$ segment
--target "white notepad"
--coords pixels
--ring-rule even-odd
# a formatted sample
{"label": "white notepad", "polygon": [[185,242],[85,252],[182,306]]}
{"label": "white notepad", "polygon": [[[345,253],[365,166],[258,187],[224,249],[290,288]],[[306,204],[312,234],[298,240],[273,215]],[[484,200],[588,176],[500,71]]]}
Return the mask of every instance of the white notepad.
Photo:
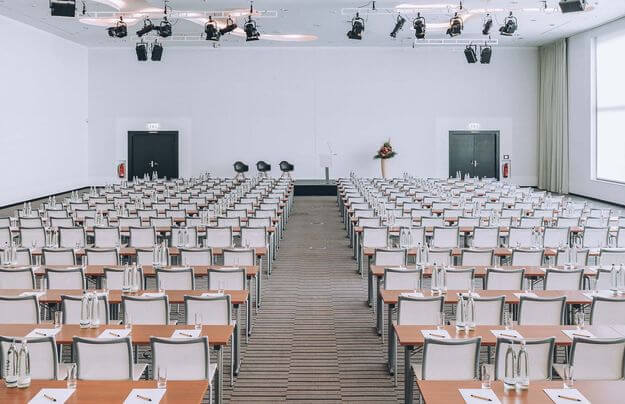
{"label": "white notepad", "polygon": [[158,292],[146,292],[141,295],[144,297],[160,297],[164,295],[164,293]]}
{"label": "white notepad", "polygon": [[[490,389],[459,389],[459,391],[466,404],[483,404],[486,402],[493,404],[497,404],[501,402],[500,401],[494,392]],[[479,398],[472,397],[472,395],[482,397],[486,399],[490,399],[492,401],[487,401],[483,399]]]}
{"label": "white notepad", "polygon": [[105,329],[97,338],[109,339],[122,338],[123,338],[129,335],[131,331],[130,329]]}
{"label": "white notepad", "polygon": [[582,330],[573,329],[571,330],[563,330],[561,331],[571,339],[573,339],[577,337],[595,338],[595,337],[592,333],[587,330],[582,329]]}
{"label": "white notepad", "polygon": [[60,332],[62,328],[36,328],[27,334],[25,338],[38,338],[50,336],[54,336]]}
{"label": "white notepad", "polygon": [[[461,293],[457,293],[458,296],[467,298],[469,297],[469,293],[467,292],[463,292]],[[473,292],[474,293],[470,293],[470,297],[477,298],[481,297],[480,296],[479,293]]]}
{"label": "white notepad", "polygon": [[523,339],[523,337],[518,331],[514,330],[508,330],[502,329],[504,330],[490,330],[492,334],[496,336],[497,337],[509,338],[518,339]]}
{"label": "white notepad", "polygon": [[[574,402],[581,404],[590,404],[590,401],[585,398],[577,389],[544,389],[544,391],[555,404],[570,404]],[[580,400],[581,401],[573,401],[569,399],[558,397],[563,396],[573,398]]]}
{"label": "white notepad", "polygon": [[522,292],[518,293],[514,293],[515,296],[520,298],[521,296],[532,297],[538,297],[535,293],[531,292],[526,292],[528,293]]}
{"label": "white notepad", "polygon": [[589,292],[587,292],[583,293],[583,295],[590,299],[593,299],[593,296],[610,297],[615,297],[614,293],[610,290],[598,290],[597,293]]}
{"label": "white notepad", "polygon": [[[166,389],[132,389],[127,397],[124,402],[124,404],[145,404],[149,402],[151,404],[156,404],[160,402],[166,391]],[[145,398],[149,398],[151,401],[137,397],[141,396]]]}
{"label": "white notepad", "polygon": [[27,291],[20,293],[19,297],[20,296],[35,296],[40,297],[46,294],[46,292],[44,291]]}
{"label": "white notepad", "polygon": [[400,296],[405,297],[413,297],[411,298],[419,297],[423,297],[423,294],[419,292],[404,292],[406,293],[401,293]]}
{"label": "white notepad", "polygon": [[[50,399],[51,398],[55,399],[55,404],[62,404],[68,400],[70,396],[74,393],[75,389],[49,388],[44,388],[39,391],[29,402],[31,404],[49,404],[54,401]],[[44,394],[49,397],[51,397],[47,399]]]}
{"label": "white notepad", "polygon": [[450,336],[447,330],[421,330],[422,335],[426,338],[450,339]]}
{"label": "white notepad", "polygon": [[224,295],[223,293],[203,293],[202,292],[201,297],[220,297]]}
{"label": "white notepad", "polygon": [[180,330],[176,330],[172,333],[171,338],[195,338],[200,336],[201,330],[189,329],[184,329]]}

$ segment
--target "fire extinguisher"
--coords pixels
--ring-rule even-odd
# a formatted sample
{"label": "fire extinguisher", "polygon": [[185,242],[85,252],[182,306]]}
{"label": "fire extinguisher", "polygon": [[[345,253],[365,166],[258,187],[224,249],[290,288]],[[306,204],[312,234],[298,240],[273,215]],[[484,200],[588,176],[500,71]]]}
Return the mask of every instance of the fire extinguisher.
{"label": "fire extinguisher", "polygon": [[509,176],[509,163],[504,163],[503,168],[503,176],[504,178],[508,178]]}
{"label": "fire extinguisher", "polygon": [[117,174],[119,178],[125,178],[126,174],[126,167],[124,162],[120,163],[119,163],[117,167]]}

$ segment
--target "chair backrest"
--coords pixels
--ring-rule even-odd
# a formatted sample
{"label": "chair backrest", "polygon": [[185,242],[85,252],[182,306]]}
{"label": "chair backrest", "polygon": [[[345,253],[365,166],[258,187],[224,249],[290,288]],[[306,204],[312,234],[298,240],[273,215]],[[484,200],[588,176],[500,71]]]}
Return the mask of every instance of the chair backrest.
{"label": "chair backrest", "polygon": [[207,266],[212,264],[212,256],[210,248],[179,248],[180,256],[180,261],[182,265],[187,266]]}
{"label": "chair backrest", "polygon": [[48,289],[67,289],[84,290],[86,285],[84,272],[80,266],[75,268],[57,269],[45,268],[45,278],[47,283]]}
{"label": "chair backrest", "polygon": [[421,218],[421,226],[424,227],[428,228],[433,227],[444,227],[445,223],[444,219],[441,217],[428,217],[424,216],[422,217]]}
{"label": "chair backrest", "polygon": [[[29,266],[33,264],[30,248],[16,248],[16,256],[17,260],[16,265],[23,266]],[[5,265],[8,263],[3,262],[5,250],[3,248],[0,252],[0,263]]]}
{"label": "chair backrest", "polygon": [[185,247],[192,248],[198,247],[198,235],[196,227],[184,227],[186,228],[173,227],[171,230],[171,245],[174,246],[179,245],[180,235],[186,233],[188,240],[185,240]]}
{"label": "chair backrest", "polygon": [[614,264],[616,265],[625,264],[625,249],[601,249],[599,257],[599,265],[604,266]]}
{"label": "chair backrest", "polygon": [[583,249],[578,249],[576,254],[573,253],[573,250],[559,249],[556,256],[556,265],[574,264],[583,266],[587,265],[590,250],[587,248]]}
{"label": "chair backrest", "polygon": [[116,248],[99,248],[93,249],[88,247],[85,251],[87,259],[87,263],[90,265],[110,265],[112,266],[119,265],[119,256]]}
{"label": "chair backrest", "polygon": [[[544,380],[551,379],[552,374],[553,354],[555,347],[555,336],[543,339],[524,339],[526,352],[528,353],[528,376],[530,380]],[[494,378],[497,380],[503,380],[505,373],[505,357],[509,346],[512,345],[513,350],[517,353],[520,348],[520,342],[514,339],[499,337],[497,340],[495,351],[495,365]]]}
{"label": "chair backrest", "polygon": [[177,338],[165,338],[151,337],[150,341],[152,356],[152,369],[155,369],[154,374],[155,380],[157,374],[156,369],[162,366],[167,367],[167,376],[168,380],[206,380],[210,379],[210,354],[208,337],[203,337],[183,339]]}
{"label": "chair backrest", "polygon": [[525,296],[521,296],[518,311],[518,325],[559,325],[563,324],[564,315],[564,311],[566,300],[565,296],[552,298],[545,298]]}
{"label": "chair backrest", "polygon": [[125,316],[130,315],[132,324],[156,324],[165,325],[169,324],[169,301],[167,295],[157,296],[151,297],[122,295],[122,312]]}
{"label": "chair backrest", "polygon": [[133,353],[130,337],[126,337],[113,339],[101,339],[74,337],[73,342],[74,351],[77,361],[77,378],[83,380],[132,380],[133,376],[133,367],[132,363]]}
{"label": "chair backrest", "polygon": [[24,228],[42,228],[43,226],[43,222],[41,217],[37,216],[33,217],[20,217],[19,220],[19,227]]}
{"label": "chair backrest", "polygon": [[212,270],[208,272],[208,289],[213,290],[217,290],[221,289],[226,290],[245,290],[245,269],[241,268],[224,268],[217,270]]}
{"label": "chair backrest", "polygon": [[499,227],[475,227],[473,231],[472,248],[497,248],[499,245]]}
{"label": "chair backrest", "polygon": [[23,267],[19,268],[12,268],[8,269],[0,268],[0,289],[35,289],[35,276],[32,267]]}
{"label": "chair backrest", "polygon": [[492,265],[493,259],[494,250],[490,249],[485,250],[467,249],[463,249],[461,256],[461,266],[487,266]]}
{"label": "chair backrest", "polygon": [[43,227],[31,228],[26,228],[20,227],[19,231],[20,233],[20,239],[21,245],[25,248],[29,248],[33,247],[38,248],[44,247],[46,244],[46,240],[45,231]]}
{"label": "chair backrest", "polygon": [[619,248],[625,248],[625,227],[619,227],[617,230],[616,243],[616,247]]}
{"label": "chair backrest", "polygon": [[40,322],[39,315],[39,306],[37,296],[0,296],[0,324],[31,324]]}
{"label": "chair backrest", "polygon": [[543,246],[546,248],[558,248],[565,245],[569,245],[570,235],[570,227],[545,227],[543,235]]}
{"label": "chair backrest", "polygon": [[228,248],[233,246],[232,227],[217,227],[213,228],[209,227],[206,229],[205,244],[206,247],[221,248]]}
{"label": "chair backrest", "polygon": [[226,217],[229,218],[243,218],[247,217],[247,210],[245,209],[227,209],[226,212]]}
{"label": "chair backrest", "polygon": [[509,229],[508,246],[511,248],[527,248],[532,246],[532,240],[533,228],[528,228],[512,227]]}
{"label": "chair backrest", "polygon": [[544,283],[544,290],[578,290],[582,289],[583,275],[583,269],[573,270],[560,270],[551,268],[547,268]]}
{"label": "chair backrest", "polygon": [[[481,337],[476,338],[458,339],[442,339],[426,338],[423,346],[422,377],[423,380],[472,380],[477,378]],[[448,365],[453,362],[453,366]]]}
{"label": "chair backrest", "polygon": [[607,243],[609,231],[609,227],[592,227],[586,226],[582,234],[582,248],[602,248],[607,247]]}
{"label": "chair backrest", "polygon": [[95,227],[94,230],[94,247],[99,248],[114,248],[121,244],[120,237],[120,232],[118,227]]}
{"label": "chair backrest", "polygon": [[46,209],[46,213],[45,213],[49,219],[57,219],[68,218],[69,216],[67,210],[63,209]]}
{"label": "chair backrest", "polygon": [[609,290],[612,288],[611,269],[604,269],[599,267],[596,274],[595,279],[595,283],[594,287],[598,290]]}
{"label": "chair backrest", "polygon": [[446,266],[451,264],[451,260],[452,248],[446,249],[430,249],[428,253],[428,257],[427,262],[429,264],[434,264]]}
{"label": "chair backrest", "polygon": [[237,249],[223,249],[223,262],[224,266],[250,266],[255,265],[255,251],[252,249]]}
{"label": "chair backrest", "polygon": [[433,236],[431,242],[431,246],[434,248],[455,248],[459,246],[459,227],[442,227],[436,226],[433,230]]}
{"label": "chair backrest", "polygon": [[54,228],[65,227],[74,227],[74,222],[72,218],[68,217],[51,217],[49,218],[50,222],[50,226]]}
{"label": "chair backrest", "polygon": [[512,254],[512,266],[541,266],[542,262],[543,262],[544,250],[540,249],[536,250],[532,250],[518,249],[514,248]]}
{"label": "chair backrest", "polygon": [[618,298],[613,298],[601,296],[593,296],[593,300],[590,312],[590,325],[616,325],[625,324],[625,300]]}
{"label": "chair backrest", "polygon": [[406,226],[400,228],[400,232],[402,231],[406,234],[408,234],[412,237],[408,240],[407,247],[411,248],[425,245],[425,227],[410,227]]}
{"label": "chair backrest", "polygon": [[386,248],[388,244],[388,227],[364,227],[362,234],[362,247],[379,248]]}
{"label": "chair backrest", "polygon": [[608,225],[608,221],[609,221],[608,217],[600,218],[602,217],[587,217],[585,221],[585,226],[592,227],[607,227]]}
{"label": "chair backrest", "polygon": [[248,248],[258,248],[267,247],[268,240],[267,231],[266,227],[242,227],[240,230],[240,239],[241,246]]}
{"label": "chair backrest", "polygon": [[389,290],[414,290],[421,289],[422,271],[418,269],[388,268],[384,268],[384,289]]}
{"label": "chair backrest", "polygon": [[574,337],[570,354],[570,362],[573,366],[574,370],[574,378],[577,380],[622,380],[624,376],[625,338],[588,338]]}
{"label": "chair backrest", "polygon": [[149,220],[150,226],[155,227],[169,227],[173,226],[173,218],[171,217],[150,217]]}
{"label": "chair backrest", "polygon": [[76,265],[76,259],[74,251],[72,248],[43,248],[42,250],[43,260],[44,265]]}
{"label": "chair backrest", "polygon": [[202,318],[202,324],[215,325],[228,325],[232,323],[232,308],[230,295],[225,294],[220,296],[184,296],[185,306],[185,322],[188,324],[194,324],[195,318],[195,314],[200,314]]}
{"label": "chair backrest", "polygon": [[475,268],[469,268],[465,269],[446,269],[446,285],[448,290],[466,290],[470,289],[472,285]]}
{"label": "chair backrest", "polygon": [[220,227],[240,227],[241,225],[241,218],[237,216],[238,217],[218,217],[217,220],[217,226]]}
{"label": "chair backrest", "polygon": [[10,227],[0,227],[0,247],[8,247],[13,245],[13,238]]}
{"label": "chair backrest", "polygon": [[137,248],[146,248],[153,247],[156,243],[157,239],[155,229],[154,227],[130,227],[129,230],[130,237],[129,240],[129,246]]}
{"label": "chair backrest", "polygon": [[486,289],[497,290],[523,290],[523,284],[525,269],[517,269],[511,270],[492,268],[487,268],[485,287]]}
{"label": "chair backrest", "polygon": [[401,266],[405,266],[407,261],[407,250],[403,249],[375,249],[373,261],[374,265]]}
{"label": "chair backrest", "polygon": [[[501,325],[503,321],[504,306],[505,296],[486,297],[474,297],[475,313],[474,321],[476,325]],[[458,307],[456,313],[460,313],[459,305],[468,298],[463,296],[459,300],[457,305]]]}
{"label": "chair backrest", "polygon": [[[154,248],[136,248],[136,261],[137,265],[153,265],[153,254]],[[166,252],[167,259],[167,263],[171,262],[170,261],[169,249],[167,249]]]}
{"label": "chair backrest", "polygon": [[59,247],[64,248],[74,248],[78,246],[80,248],[84,248],[86,245],[86,235],[83,227],[58,227],[59,235]]}
{"label": "chair backrest", "polygon": [[459,217],[457,223],[458,227],[472,227],[474,228],[480,226],[480,217]]}
{"label": "chair backrest", "polygon": [[156,268],[155,271],[157,285],[162,285],[163,289],[168,290],[191,290],[195,289],[195,281],[193,268],[189,267],[183,268],[174,268],[170,269]]}
{"label": "chair backrest", "polygon": [[580,217],[559,216],[556,221],[556,226],[559,227],[576,227],[580,225]]}
{"label": "chair backrest", "polygon": [[404,325],[435,325],[439,324],[440,318],[440,313],[443,311],[444,297],[440,296],[413,297],[400,295],[398,299],[398,311],[397,324]]}
{"label": "chair backrest", "polygon": [[[82,304],[82,296],[75,296],[61,295],[61,312],[63,313],[62,318],[63,324],[80,324]],[[108,299],[106,295],[98,295],[98,306],[97,311],[100,324],[108,324],[110,320]]]}
{"label": "chair backrest", "polygon": [[137,216],[142,219],[149,219],[153,217],[157,217],[159,212],[155,209],[137,209]]}
{"label": "chair backrest", "polygon": [[142,219],[139,217],[124,217],[120,216],[119,218],[118,216],[118,227],[123,228],[137,227],[141,227],[142,225]]}
{"label": "chair backrest", "polygon": [[[47,336],[48,337],[27,338],[27,345],[30,357],[30,373],[31,379],[38,380],[57,380],[59,375],[58,372],[58,360],[56,343],[53,336]],[[5,364],[8,350],[14,340],[18,351],[22,342],[22,338],[17,338],[4,336],[0,336],[0,363]],[[6,370],[4,365],[0,370],[0,377],[4,379]]]}
{"label": "chair backrest", "polygon": [[251,217],[249,218],[248,219],[248,223],[247,223],[249,227],[271,227],[272,225],[271,218],[269,217]]}

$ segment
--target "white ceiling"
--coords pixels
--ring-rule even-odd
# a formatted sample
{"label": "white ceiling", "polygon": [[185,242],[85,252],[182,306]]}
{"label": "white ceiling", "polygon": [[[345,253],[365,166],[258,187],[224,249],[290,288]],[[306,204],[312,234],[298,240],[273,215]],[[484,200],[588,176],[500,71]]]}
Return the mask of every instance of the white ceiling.
{"label": "white ceiling", "polygon": [[[368,0],[255,0],[254,7],[259,10],[277,11],[277,17],[256,18],[261,34],[268,34],[263,41],[246,43],[242,31],[224,36],[216,46],[356,46],[363,47],[412,46],[414,37],[411,20],[415,17],[415,9],[422,10],[428,25],[426,38],[433,39],[445,38],[445,26],[457,8],[458,0],[376,0],[377,14],[366,16],[371,4],[361,8],[367,24],[362,41],[350,40],[346,37],[352,16],[351,11],[342,9],[362,7]],[[537,46],[605,23],[625,16],[625,0],[599,0],[590,2],[591,10],[585,12],[561,14],[556,0],[547,0],[548,11],[541,11],[544,2],[537,0],[464,0],[462,13],[465,17],[465,27],[461,39],[481,40],[485,39],[481,32],[485,10],[498,9],[493,14],[495,22],[490,35],[503,46]],[[90,24],[99,24],[104,26],[86,24],[78,14],[76,18],[51,17],[49,7],[49,0],[0,0],[0,14],[17,20],[87,46],[99,47],[116,46],[134,46],[138,39],[135,33],[143,24],[141,19],[128,27],[129,35],[123,39],[109,38],[104,27],[108,25],[115,15],[99,15],[100,21],[91,20]],[[162,17],[163,0],[85,0],[88,13],[124,11],[145,14],[145,10],[152,8],[155,13],[150,15],[155,22]],[[175,11],[192,11],[196,12],[238,10],[249,9],[249,0],[172,0],[167,3]],[[199,39],[199,35],[203,32],[203,18],[197,18],[193,21],[181,18],[173,19],[175,40],[170,42],[167,46],[213,46],[212,42]],[[517,34],[512,37],[501,37],[498,30],[509,10],[513,10],[519,24]],[[414,5],[403,13],[407,21],[395,40],[389,37],[397,16],[398,5]],[[295,34],[311,35],[316,39],[308,41],[288,41],[291,37],[281,36]],[[77,0],[77,15],[82,6]],[[447,3],[453,8],[440,8]],[[242,27],[242,16],[237,21]]]}

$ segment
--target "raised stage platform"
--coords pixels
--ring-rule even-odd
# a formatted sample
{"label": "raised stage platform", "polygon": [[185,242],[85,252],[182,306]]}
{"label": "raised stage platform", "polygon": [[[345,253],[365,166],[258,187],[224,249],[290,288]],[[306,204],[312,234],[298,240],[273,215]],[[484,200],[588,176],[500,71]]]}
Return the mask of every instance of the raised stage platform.
{"label": "raised stage platform", "polygon": [[294,190],[296,196],[337,196],[337,186],[335,180],[328,180],[303,179],[301,180],[296,180],[295,183],[295,192]]}

